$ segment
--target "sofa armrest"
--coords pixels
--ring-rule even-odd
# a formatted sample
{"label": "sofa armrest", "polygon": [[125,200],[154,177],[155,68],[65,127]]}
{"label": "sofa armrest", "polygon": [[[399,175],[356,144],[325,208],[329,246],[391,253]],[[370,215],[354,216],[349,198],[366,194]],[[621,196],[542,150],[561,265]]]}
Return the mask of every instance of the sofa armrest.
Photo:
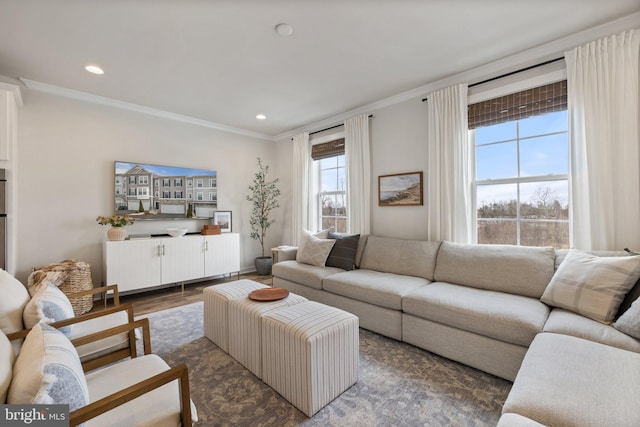
{"label": "sofa armrest", "polygon": [[297,255],[297,247],[293,246],[283,246],[272,249],[273,259],[273,264],[280,262],[291,260],[295,260]]}

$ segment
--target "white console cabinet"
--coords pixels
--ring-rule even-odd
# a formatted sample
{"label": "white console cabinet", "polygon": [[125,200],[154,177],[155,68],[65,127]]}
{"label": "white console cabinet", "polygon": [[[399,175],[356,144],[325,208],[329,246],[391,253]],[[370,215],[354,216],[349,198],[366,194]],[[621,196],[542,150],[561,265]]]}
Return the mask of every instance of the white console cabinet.
{"label": "white console cabinet", "polygon": [[240,262],[239,233],[224,233],[219,235],[189,235],[177,238],[165,237],[140,240],[108,241],[104,243],[103,253],[105,284],[118,284],[119,291],[124,292],[134,291],[168,284],[182,282],[240,271]]}

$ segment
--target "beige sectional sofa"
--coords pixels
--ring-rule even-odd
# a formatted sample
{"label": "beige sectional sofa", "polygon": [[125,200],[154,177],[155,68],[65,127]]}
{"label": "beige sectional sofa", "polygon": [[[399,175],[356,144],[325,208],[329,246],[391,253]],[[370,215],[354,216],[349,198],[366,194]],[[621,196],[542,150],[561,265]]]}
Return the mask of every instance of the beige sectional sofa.
{"label": "beige sectional sofa", "polygon": [[[634,375],[623,374],[629,370],[640,376],[640,341],[607,324],[543,303],[540,298],[549,300],[547,288],[567,252],[552,249],[503,245],[466,245],[443,241],[418,241],[363,235],[359,242],[353,270],[307,264],[296,261],[296,248],[281,251],[278,262],[273,267],[273,284],[313,300],[338,307],[357,315],[363,328],[400,340],[514,382],[513,390],[505,405],[500,425],[612,425],[605,421],[621,418],[609,418],[608,409],[596,410],[593,420],[578,417],[574,413],[586,414],[580,408],[595,389],[587,384],[592,380],[580,377],[586,372],[593,372],[591,379],[606,381],[611,372],[602,373],[601,365],[618,364],[610,369],[625,375],[623,402],[634,408],[631,396],[640,395],[640,381],[633,382]],[[535,405],[541,392],[553,397],[554,391],[566,393],[564,399],[549,399],[539,407]],[[588,361],[592,366],[582,366],[580,358],[584,345],[601,349],[590,353]],[[627,308],[640,292],[637,284],[628,294],[620,309]],[[541,370],[545,372],[539,385],[528,386],[528,378]],[[636,411],[635,418],[624,411],[622,417],[628,419],[628,425],[640,425],[640,412]],[[577,379],[559,384],[549,372]],[[571,367],[564,366],[573,356],[575,364],[575,376],[571,376]],[[555,352],[559,349],[566,350],[564,362]],[[627,256],[623,251],[598,255]],[[612,399],[610,394],[602,399]]]}

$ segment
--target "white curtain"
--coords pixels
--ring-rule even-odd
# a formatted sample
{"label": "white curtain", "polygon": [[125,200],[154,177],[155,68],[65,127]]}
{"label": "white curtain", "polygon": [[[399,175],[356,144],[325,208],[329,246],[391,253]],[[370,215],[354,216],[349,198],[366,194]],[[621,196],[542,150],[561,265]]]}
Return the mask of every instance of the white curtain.
{"label": "white curtain", "polygon": [[472,188],[474,153],[468,138],[467,107],[467,84],[459,84],[428,95],[427,105],[428,111],[428,169],[426,173],[428,240],[447,240],[462,243],[471,243],[473,226]]}
{"label": "white curtain", "polygon": [[347,231],[351,233],[370,234],[371,185],[369,127],[368,115],[361,115],[345,120],[345,152],[347,175],[347,200],[348,218]]}
{"label": "white curtain", "polygon": [[635,29],[598,40],[564,53],[567,65],[570,154],[570,210],[572,247],[587,250],[619,250],[625,247],[640,248],[640,203],[639,108],[638,67],[640,44],[640,33]]}
{"label": "white curtain", "polygon": [[293,146],[292,209],[292,245],[299,245],[299,240],[304,229],[309,229],[309,202],[311,193],[310,189],[311,183],[310,170],[311,159],[309,141],[309,134],[306,132],[293,136]]}

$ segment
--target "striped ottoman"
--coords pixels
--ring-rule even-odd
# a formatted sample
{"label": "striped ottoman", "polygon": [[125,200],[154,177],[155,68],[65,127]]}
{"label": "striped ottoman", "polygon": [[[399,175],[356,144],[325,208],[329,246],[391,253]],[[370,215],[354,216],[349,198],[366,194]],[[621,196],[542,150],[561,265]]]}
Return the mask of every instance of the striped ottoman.
{"label": "striped ottoman", "polygon": [[285,298],[280,300],[267,302],[250,300],[248,297],[230,300],[228,308],[229,340],[229,354],[259,378],[261,378],[262,372],[261,347],[261,317],[267,313],[278,309],[292,306],[307,301],[304,297],[291,293]]}
{"label": "striped ottoman", "polygon": [[246,298],[251,291],[262,288],[269,287],[254,281],[244,279],[217,285],[210,286],[204,289],[203,294],[204,303],[203,307],[204,329],[204,333],[206,337],[228,354],[229,345],[228,306],[229,301],[240,298]]}
{"label": "striped ottoman", "polygon": [[359,318],[342,310],[315,302],[305,302],[288,308],[272,311],[262,316],[262,357],[263,365],[262,380],[309,417],[313,415],[358,381],[359,361]]}

